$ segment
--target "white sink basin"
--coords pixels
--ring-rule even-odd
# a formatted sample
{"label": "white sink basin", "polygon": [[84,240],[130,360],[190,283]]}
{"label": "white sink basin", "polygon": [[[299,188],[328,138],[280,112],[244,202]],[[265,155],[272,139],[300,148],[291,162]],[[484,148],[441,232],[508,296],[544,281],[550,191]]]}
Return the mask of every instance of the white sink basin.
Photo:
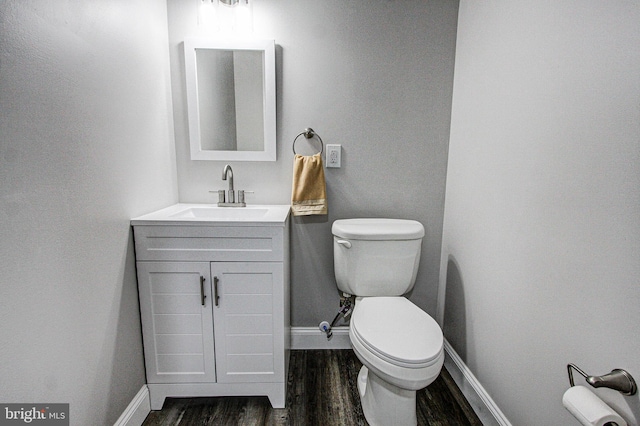
{"label": "white sink basin", "polygon": [[253,220],[261,218],[267,214],[268,210],[267,208],[259,207],[226,207],[208,206],[206,207],[190,207],[182,211],[172,214],[171,217],[180,218],[201,218],[215,220]]}
{"label": "white sink basin", "polygon": [[289,215],[290,205],[249,205],[245,207],[219,207],[214,204],[184,204],[180,203],[130,220],[132,225],[157,224],[166,224],[173,225],[182,223],[194,225],[201,224],[205,225],[218,224],[250,225],[255,224],[283,224]]}

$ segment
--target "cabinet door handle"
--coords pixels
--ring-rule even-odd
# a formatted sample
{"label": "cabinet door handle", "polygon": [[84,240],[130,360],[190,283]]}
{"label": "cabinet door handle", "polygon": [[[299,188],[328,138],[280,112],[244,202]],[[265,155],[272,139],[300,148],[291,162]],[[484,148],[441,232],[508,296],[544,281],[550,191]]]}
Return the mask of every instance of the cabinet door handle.
{"label": "cabinet door handle", "polygon": [[219,304],[219,297],[220,299],[218,292],[218,284],[219,280],[217,276],[214,276],[214,296],[215,306],[218,306]]}
{"label": "cabinet door handle", "polygon": [[200,276],[200,282],[201,300],[201,305],[204,306],[205,304],[206,294],[205,296],[204,289],[204,284],[205,280],[204,276]]}

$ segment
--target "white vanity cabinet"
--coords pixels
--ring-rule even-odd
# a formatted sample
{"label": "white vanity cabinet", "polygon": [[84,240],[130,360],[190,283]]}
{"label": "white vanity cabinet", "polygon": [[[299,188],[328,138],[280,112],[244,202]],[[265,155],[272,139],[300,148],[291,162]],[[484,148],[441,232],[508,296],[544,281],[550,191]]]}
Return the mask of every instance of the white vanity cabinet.
{"label": "white vanity cabinet", "polygon": [[235,223],[190,222],[186,223],[145,221],[144,217],[133,220],[140,306],[147,380],[153,410],[161,409],[166,397],[267,395],[275,408],[283,408],[285,403],[290,336],[289,269],[289,227],[288,210],[282,221],[240,224]]}
{"label": "white vanity cabinet", "polygon": [[[213,319],[213,313],[209,296],[209,262],[153,262],[139,261],[137,265],[138,282],[147,378],[148,383],[216,382]],[[206,297],[202,303],[202,295]]]}

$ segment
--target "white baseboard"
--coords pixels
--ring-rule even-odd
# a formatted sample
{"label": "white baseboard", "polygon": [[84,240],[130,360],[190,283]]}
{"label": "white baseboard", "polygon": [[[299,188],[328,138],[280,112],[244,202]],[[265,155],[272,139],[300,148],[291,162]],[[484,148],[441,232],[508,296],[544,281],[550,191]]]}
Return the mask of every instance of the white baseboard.
{"label": "white baseboard", "polygon": [[341,326],[332,328],[333,336],[328,340],[325,333],[321,332],[317,327],[291,327],[291,349],[297,350],[310,349],[350,349],[351,347],[348,334],[349,326]]}
{"label": "white baseboard", "polygon": [[[445,338],[444,345],[446,353],[445,366],[469,403],[485,426],[513,426]],[[326,335],[314,327],[291,327],[291,349],[297,350],[310,349],[351,349],[347,326],[334,327],[332,339],[327,340]],[[145,384],[132,400],[120,417],[113,426],[141,426],[151,410],[150,398],[148,389]]]}
{"label": "white baseboard", "polygon": [[445,366],[450,374],[477,415],[485,426],[512,426],[510,422],[463,361],[445,338],[444,345],[447,356],[445,358]]}
{"label": "white baseboard", "polygon": [[[291,349],[351,349],[347,326],[333,327],[333,335],[330,340],[327,340],[326,335],[317,328],[313,327],[291,327]],[[114,426],[141,426],[147,416],[151,411],[151,407],[149,391],[145,384],[132,400],[120,417],[114,424]]]}
{"label": "white baseboard", "polygon": [[118,420],[114,424],[114,426],[141,426],[148,415],[151,411],[149,392],[147,386],[144,385],[129,404]]}

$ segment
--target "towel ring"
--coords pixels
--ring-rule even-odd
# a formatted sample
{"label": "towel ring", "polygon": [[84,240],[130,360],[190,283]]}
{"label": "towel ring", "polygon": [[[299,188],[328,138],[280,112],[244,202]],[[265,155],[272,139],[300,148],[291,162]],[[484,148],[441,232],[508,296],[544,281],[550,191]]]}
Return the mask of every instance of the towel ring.
{"label": "towel ring", "polygon": [[321,149],[320,154],[324,153],[323,152],[324,145],[322,140],[318,134],[311,128],[306,128],[303,132],[299,133],[294,139],[293,144],[293,152],[295,156],[297,154],[295,150],[295,144],[297,140],[300,136],[304,135],[306,139],[310,139],[315,136],[317,137],[321,144]]}

